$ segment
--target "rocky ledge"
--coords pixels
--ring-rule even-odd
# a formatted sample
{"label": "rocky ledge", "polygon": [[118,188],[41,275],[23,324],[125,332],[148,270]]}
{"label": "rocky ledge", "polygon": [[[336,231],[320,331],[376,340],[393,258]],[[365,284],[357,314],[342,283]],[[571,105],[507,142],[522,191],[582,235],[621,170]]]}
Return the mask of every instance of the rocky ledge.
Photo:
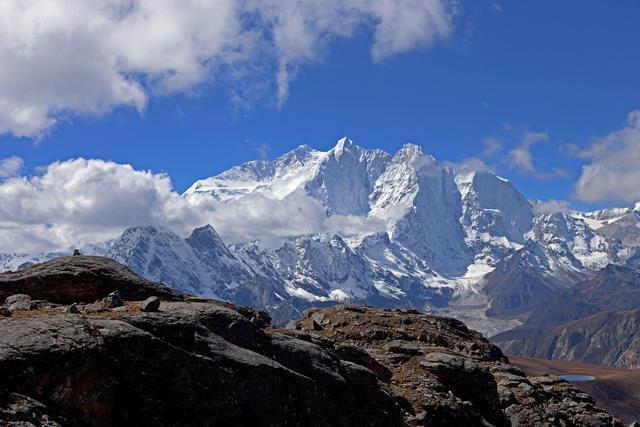
{"label": "rocky ledge", "polygon": [[32,266],[15,272],[0,273],[0,299],[4,299],[13,294],[28,294],[31,298],[57,303],[92,302],[97,299],[105,297],[113,291],[118,290],[124,298],[133,300],[145,298],[152,295],[168,300],[178,300],[183,299],[183,295],[163,284],[146,280],[119,263],[109,258],[90,256],[71,256],[59,258]]}
{"label": "rocky ledge", "polygon": [[510,365],[499,349],[456,320],[427,316],[415,312],[344,306],[310,311],[291,330],[270,327],[268,315],[253,309],[179,295],[162,285],[146,281],[111,260],[92,257],[70,257],[31,267],[28,272],[0,274],[0,292],[7,297],[0,323],[0,425],[40,426],[173,425],[519,425],[619,425],[609,414],[595,407],[591,398],[555,377],[528,378],[517,368]]}
{"label": "rocky ledge", "polygon": [[598,426],[621,425],[605,411],[596,407],[593,399],[557,376],[527,377],[521,369],[510,364],[499,348],[488,341],[479,333],[468,329],[463,323],[454,319],[425,315],[413,310],[400,309],[392,310],[377,308],[350,306],[337,306],[326,309],[310,309],[295,325],[296,330],[321,337],[334,345],[340,355],[348,356],[353,348],[366,353],[369,357],[355,360],[377,373],[380,381],[389,385],[392,392],[405,398],[410,403],[412,416],[406,419],[412,425],[547,426]]}

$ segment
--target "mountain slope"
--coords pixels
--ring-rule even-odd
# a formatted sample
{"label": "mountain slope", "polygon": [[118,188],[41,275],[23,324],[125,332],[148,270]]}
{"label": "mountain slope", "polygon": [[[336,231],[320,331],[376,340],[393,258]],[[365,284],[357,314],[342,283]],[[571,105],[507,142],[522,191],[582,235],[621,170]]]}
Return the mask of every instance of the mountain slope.
{"label": "mountain slope", "polygon": [[600,363],[619,367],[634,368],[640,366],[638,333],[640,324],[640,272],[624,267],[609,265],[593,277],[558,294],[530,316],[523,325],[513,330],[496,335],[491,339],[498,343],[508,353],[513,355],[583,361],[590,363]]}
{"label": "mountain slope", "polygon": [[521,340],[509,339],[508,333],[502,334],[494,339],[506,353],[513,355],[608,365],[614,367],[632,369],[640,369],[640,309],[633,310],[620,310],[604,311],[541,331],[528,331],[526,338]]}

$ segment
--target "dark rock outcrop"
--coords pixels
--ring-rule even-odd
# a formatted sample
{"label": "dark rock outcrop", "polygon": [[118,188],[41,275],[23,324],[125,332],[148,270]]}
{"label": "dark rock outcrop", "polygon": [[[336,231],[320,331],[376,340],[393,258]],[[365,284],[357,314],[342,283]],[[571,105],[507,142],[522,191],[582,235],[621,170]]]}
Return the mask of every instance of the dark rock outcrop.
{"label": "dark rock outcrop", "polygon": [[114,308],[119,307],[124,305],[124,303],[121,296],[119,291],[117,290],[112,292],[108,295],[108,296],[104,298],[103,305],[107,308]]}
{"label": "dark rock outcrop", "polygon": [[[392,391],[406,398],[410,404],[412,415],[406,419],[412,425],[448,426],[453,425],[533,426],[538,425],[592,426],[621,425],[606,412],[594,406],[594,400],[568,383],[555,376],[528,377],[517,367],[510,365],[498,347],[490,343],[478,333],[470,330],[462,323],[456,320],[419,314],[411,310],[394,310],[345,306],[337,306],[330,309],[310,309],[296,325],[297,329],[336,343],[366,349],[377,362],[389,369],[392,375],[389,381]],[[322,330],[316,330],[312,324],[321,315],[323,320]]]}
{"label": "dark rock outcrop", "polygon": [[[55,301],[95,300],[104,294],[118,292],[124,297],[124,305],[110,310],[99,303],[67,306],[44,302],[19,317],[0,319],[0,425],[23,422],[35,425],[256,425],[404,425],[399,399],[367,368],[343,358],[334,347],[318,340],[304,340],[269,328],[269,318],[265,313],[220,302],[189,298],[185,301],[175,301],[179,296],[159,285],[147,282],[108,260],[75,256],[36,266],[15,280],[0,282],[0,289],[19,290],[37,298],[46,296]],[[151,295],[161,295],[162,302],[155,312],[144,312],[139,301]],[[84,297],[71,296],[71,288]],[[156,300],[148,300],[147,307],[157,304]]]}
{"label": "dark rock outcrop", "polygon": [[[378,383],[374,374],[366,368],[344,360],[319,345],[258,327],[242,314],[228,306],[212,302],[167,302],[158,313],[134,312],[91,317],[64,314],[52,316],[0,320],[0,377],[11,393],[27,396],[42,407],[45,414],[49,408],[62,409],[63,418],[53,418],[65,426],[64,419],[83,425],[232,425],[279,425],[285,421],[293,425],[402,425],[402,416],[394,396]],[[0,417],[0,424],[12,419]]]}
{"label": "dark rock outcrop", "polygon": [[75,302],[84,302],[89,303],[103,298],[113,291],[118,290],[123,298],[129,300],[142,300],[150,296],[157,296],[167,300],[179,300],[183,298],[181,294],[160,283],[148,281],[117,262],[108,258],[89,256],[73,256],[59,258],[31,266],[20,271],[0,273],[0,301],[9,296],[20,293],[29,295],[33,299],[46,300],[55,303],[69,304]]}
{"label": "dark rock outcrop", "polygon": [[154,312],[158,311],[161,303],[160,299],[156,297],[150,297],[146,299],[140,304],[140,309],[144,312]]}

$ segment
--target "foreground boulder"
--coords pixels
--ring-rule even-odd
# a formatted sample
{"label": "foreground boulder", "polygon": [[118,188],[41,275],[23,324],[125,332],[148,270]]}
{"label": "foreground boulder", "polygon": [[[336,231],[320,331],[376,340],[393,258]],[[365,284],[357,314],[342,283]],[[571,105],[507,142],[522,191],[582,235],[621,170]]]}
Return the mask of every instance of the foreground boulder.
{"label": "foreground boulder", "polygon": [[30,295],[20,294],[15,294],[7,297],[4,304],[7,309],[12,312],[17,311],[26,311],[31,310],[32,306],[32,301]]}

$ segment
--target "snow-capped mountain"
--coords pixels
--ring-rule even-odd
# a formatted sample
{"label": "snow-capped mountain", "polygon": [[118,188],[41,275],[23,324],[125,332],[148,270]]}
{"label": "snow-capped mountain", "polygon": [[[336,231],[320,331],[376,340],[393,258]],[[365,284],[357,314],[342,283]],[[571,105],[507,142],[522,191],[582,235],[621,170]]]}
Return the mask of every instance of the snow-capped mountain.
{"label": "snow-capped mountain", "polygon": [[[83,248],[81,252],[112,257],[147,277],[193,294],[219,298],[267,309],[282,324],[308,306],[348,302],[390,306],[408,306],[463,316],[475,328],[486,329],[485,316],[518,318],[548,300],[550,296],[594,274],[610,263],[640,265],[640,205],[592,212],[544,212],[521,194],[510,182],[471,162],[457,165],[440,164],[418,146],[408,144],[392,155],[380,150],[363,149],[344,137],[332,149],[322,152],[304,145],[272,161],[251,161],[195,183],[182,195],[185,199],[212,200],[221,207],[256,196],[296,204],[300,193],[320,204],[327,218],[354,218],[379,225],[366,231],[347,230],[322,234],[291,233],[279,247],[268,247],[253,241],[224,242],[211,225],[198,228],[186,239],[163,227],[131,227],[113,241]],[[0,269],[14,269],[61,254],[19,255],[0,255]],[[502,329],[494,324],[492,333]]]}
{"label": "snow-capped mountain", "polygon": [[425,261],[435,270],[448,277],[462,276],[473,263],[490,265],[524,242],[524,233],[531,229],[532,205],[509,182],[488,172],[474,170],[468,167],[446,167],[438,164],[432,156],[425,154],[419,146],[408,144],[392,156],[380,150],[363,149],[344,137],[332,150],[322,152],[303,146],[271,162],[263,161],[249,162],[211,178],[196,182],[185,192],[184,197],[209,197],[221,201],[237,200],[254,193],[282,201],[299,190],[322,203],[328,215],[354,215],[384,221],[391,240],[403,246]]}
{"label": "snow-capped mountain", "polygon": [[[417,146],[408,144],[392,156],[378,150],[362,149],[344,137],[332,150],[322,152],[303,146],[271,162],[250,162],[208,179],[197,182],[185,193],[185,197],[206,196],[221,200],[236,199],[255,193],[281,200],[300,189],[322,203],[328,216],[346,214],[379,219],[385,222],[386,230],[370,236],[350,236],[344,240],[348,249],[363,256],[369,268],[351,266],[352,270],[371,278],[371,271],[386,275],[384,280],[369,279],[367,285],[353,287],[345,281],[336,290],[331,274],[322,272],[303,259],[315,251],[301,250],[297,271],[286,267],[286,262],[279,260],[291,284],[288,292],[310,300],[363,300],[385,288],[383,295],[421,306],[407,289],[438,290],[439,294],[465,299],[470,292],[485,301],[490,313],[503,314],[527,310],[544,301],[548,296],[582,279],[612,262],[620,262],[636,253],[623,245],[613,223],[631,217],[637,206],[589,213],[536,212],[536,204],[529,201],[508,181],[481,167],[471,164],[443,166]],[[333,247],[335,240],[328,236],[321,244]],[[595,231],[603,227],[611,227],[609,235]],[[327,258],[320,263],[336,262]]]}
{"label": "snow-capped mountain", "polygon": [[129,228],[117,239],[112,244],[106,255],[128,266],[133,270],[151,279],[164,282],[181,291],[214,298],[224,298],[227,293],[249,279],[250,275],[245,266],[233,256],[225,244],[210,225],[196,229],[184,240],[167,228],[146,226]]}

